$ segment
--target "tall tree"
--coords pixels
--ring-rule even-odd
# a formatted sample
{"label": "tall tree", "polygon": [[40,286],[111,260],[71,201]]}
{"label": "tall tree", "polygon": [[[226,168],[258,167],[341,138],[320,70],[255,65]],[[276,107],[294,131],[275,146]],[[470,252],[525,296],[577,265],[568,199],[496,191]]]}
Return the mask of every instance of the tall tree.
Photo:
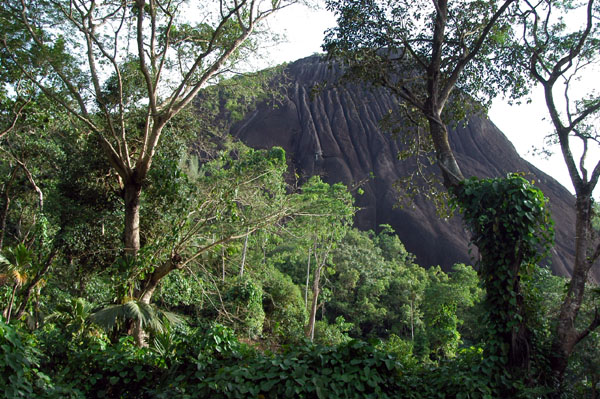
{"label": "tall tree", "polygon": [[[324,45],[330,56],[346,66],[346,77],[366,81],[390,91],[405,102],[408,117],[417,122],[426,124],[428,133],[426,138],[435,154],[445,188],[451,191],[459,188],[464,178],[449,143],[447,123],[461,121],[469,107],[477,101],[487,104],[499,87],[510,87],[516,96],[522,88],[523,78],[517,73],[511,73],[498,67],[491,59],[503,53],[503,45],[510,36],[510,11],[516,0],[493,2],[462,0],[409,1],[405,0],[354,0],[332,1],[326,3],[338,16],[338,26],[330,31]],[[514,326],[508,335],[504,335],[503,354],[512,368],[528,367],[529,357],[520,355],[528,345],[518,337],[524,335],[521,326]],[[512,281],[506,285],[519,293],[519,270],[522,258],[514,254]],[[490,264],[497,260],[490,252],[480,254],[491,257],[481,262]]]}
{"label": "tall tree", "polygon": [[[140,248],[140,197],[165,126],[193,100],[201,88],[248,56],[257,44],[257,35],[265,19],[297,0],[216,0],[212,1],[138,0],[134,2],[83,0],[53,0],[37,1],[22,0],[1,3],[0,20],[4,27],[2,41],[3,63],[17,69],[41,91],[78,119],[87,131],[99,137],[102,150],[117,174],[124,202],[124,248],[129,255],[136,255]],[[131,113],[141,114],[141,120],[131,121]],[[191,14],[197,16],[197,20],[190,19]]]}
{"label": "tall tree", "polygon": [[[493,2],[435,0],[429,4],[395,0],[348,0],[340,2],[328,1],[330,8],[338,14],[338,27],[330,32],[325,46],[331,55],[345,63],[349,72],[347,76],[362,79],[391,90],[408,104],[408,108],[427,121],[431,142],[447,188],[459,187],[462,175],[448,144],[448,134],[444,121],[461,119],[461,110],[450,106],[466,94],[470,97],[459,106],[472,104],[472,100],[487,102],[497,90],[518,97],[528,91],[523,67],[542,85],[558,141],[577,194],[577,222],[576,257],[572,279],[559,317],[551,362],[555,377],[560,382],[574,345],[598,326],[600,318],[595,318],[586,329],[577,330],[575,324],[589,271],[600,255],[600,248],[591,228],[591,196],[600,174],[600,167],[597,163],[589,174],[586,164],[589,147],[598,137],[591,122],[600,107],[597,97],[589,96],[574,100],[571,89],[581,69],[593,66],[598,54],[597,19],[598,5],[592,0],[579,5],[566,1],[519,2],[515,1]],[[566,13],[575,13],[583,23],[582,29],[574,29],[560,17]],[[579,160],[575,160],[571,142],[581,140],[583,151]],[[520,45],[514,45],[514,23],[519,23],[523,39]],[[555,101],[560,90],[564,100]],[[556,86],[557,82],[565,83],[561,90]],[[557,104],[565,104],[562,112]]]}
{"label": "tall tree", "polygon": [[313,340],[317,312],[319,305],[319,297],[321,289],[321,279],[325,272],[326,267],[331,265],[331,251],[345,235],[349,228],[355,211],[352,196],[341,182],[330,186],[317,176],[312,178],[302,186],[301,193],[295,197],[297,209],[293,222],[289,224],[288,229],[303,243],[302,247],[308,248],[308,255],[305,298],[308,299],[308,288],[310,280],[311,264],[311,259],[315,260],[312,266],[312,298],[309,313],[309,320],[305,331],[307,338]]}
{"label": "tall tree", "polygon": [[550,355],[552,371],[557,382],[562,381],[570,357],[577,343],[586,337],[600,325],[600,313],[584,328],[578,328],[576,323],[584,297],[586,283],[591,269],[596,266],[600,253],[600,237],[592,226],[593,208],[593,193],[600,177],[600,162],[589,161],[588,154],[599,149],[600,138],[597,126],[600,108],[600,96],[592,90],[596,75],[596,69],[600,63],[600,6],[596,0],[589,0],[579,3],[564,1],[543,0],[538,2],[525,1],[520,4],[519,14],[522,30],[520,45],[516,47],[518,53],[526,56],[520,58],[521,63],[513,66],[522,66],[542,88],[547,108],[555,131],[551,136],[558,143],[576,195],[575,211],[576,217],[575,256],[571,277],[561,308]]}
{"label": "tall tree", "polygon": [[[368,81],[377,86],[386,88],[405,101],[411,114],[420,119],[424,118],[428,128],[428,137],[433,146],[446,188],[457,185],[464,177],[449,145],[447,125],[451,111],[465,112],[455,107],[451,110],[448,105],[457,104],[457,98],[467,99],[461,104],[466,105],[474,98],[486,103],[493,96],[495,87],[507,85],[515,76],[501,73],[490,66],[489,56],[498,49],[497,42],[503,40],[509,23],[506,14],[514,0],[491,2],[464,0],[455,1],[441,0],[430,1],[388,0],[348,0],[338,1],[328,0],[328,8],[338,15],[338,27],[330,30],[326,38],[324,47],[331,57],[343,63],[347,68],[346,77]],[[455,120],[460,119],[461,114],[451,117]]]}

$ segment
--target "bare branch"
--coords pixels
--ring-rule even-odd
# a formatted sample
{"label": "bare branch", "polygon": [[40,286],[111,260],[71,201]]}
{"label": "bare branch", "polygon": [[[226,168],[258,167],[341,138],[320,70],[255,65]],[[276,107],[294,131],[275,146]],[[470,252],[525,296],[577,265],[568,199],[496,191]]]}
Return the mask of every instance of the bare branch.
{"label": "bare branch", "polygon": [[36,183],[31,172],[30,172],[25,163],[15,157],[13,157],[14,161],[19,165],[24,172],[28,180],[38,195],[38,205],[40,210],[43,210],[44,200],[44,196],[42,191]]}
{"label": "bare branch", "polygon": [[[84,100],[80,94],[78,89],[73,84],[69,78],[65,75],[63,71],[52,62],[49,63],[53,70],[59,77],[70,93],[76,100],[85,119],[89,119],[89,114]],[[28,10],[24,0],[20,0],[21,6],[21,21],[24,23],[27,30],[33,40],[41,49],[46,47],[42,40],[38,36],[35,31],[31,26],[27,14]],[[34,80],[34,83],[39,83],[30,73],[26,72],[29,78]],[[16,60],[16,63],[22,71],[25,71],[24,67]],[[9,49],[5,39],[3,39],[5,48]]]}
{"label": "bare branch", "polygon": [[24,108],[29,104],[31,100],[29,99],[28,99],[20,105],[14,114],[13,118],[10,124],[10,125],[0,132],[0,139],[14,129],[19,118]]}
{"label": "bare branch", "polygon": [[597,328],[600,326],[600,313],[598,308],[596,308],[594,313],[594,317],[593,319],[586,329],[585,329],[578,334],[575,340],[576,343],[580,342],[580,341],[586,337]]}

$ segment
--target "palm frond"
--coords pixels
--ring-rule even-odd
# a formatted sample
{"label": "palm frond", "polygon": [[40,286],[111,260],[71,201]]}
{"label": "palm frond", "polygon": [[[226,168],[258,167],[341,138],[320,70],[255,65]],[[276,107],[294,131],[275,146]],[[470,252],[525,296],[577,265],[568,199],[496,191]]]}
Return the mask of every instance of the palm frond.
{"label": "palm frond", "polygon": [[141,328],[153,331],[163,332],[165,328],[163,318],[172,324],[179,324],[183,323],[183,319],[179,316],[170,312],[160,310],[152,305],[135,300],[131,300],[123,304],[111,305],[91,315],[90,320],[101,327],[107,330],[111,330],[120,322],[131,320],[140,324]]}
{"label": "palm frond", "polygon": [[182,316],[175,313],[163,310],[157,308],[156,310],[159,315],[166,319],[169,324],[172,325],[180,325],[185,323],[185,319]]}
{"label": "palm frond", "polygon": [[23,244],[19,244],[12,250],[12,254],[14,257],[14,264],[18,267],[22,268],[27,266],[31,263],[33,259],[33,255],[31,251]]}
{"label": "palm frond", "polygon": [[4,264],[10,267],[11,266],[15,268],[24,268],[30,265],[33,259],[33,255],[31,251],[23,244],[18,244],[16,247],[5,249],[5,256],[0,254],[0,264]]}
{"label": "palm frond", "polygon": [[5,285],[10,283],[15,284],[20,287],[27,279],[27,274],[18,271],[17,269],[9,268],[6,273],[0,273],[0,286]]}
{"label": "palm frond", "polygon": [[94,323],[106,330],[111,330],[117,325],[119,321],[122,321],[126,319],[125,314],[124,305],[121,304],[117,305],[111,305],[104,308],[99,311],[94,313],[90,316],[90,320]]}
{"label": "palm frond", "polygon": [[163,332],[163,325],[161,320],[151,305],[138,301],[129,301],[123,305],[126,309],[127,318],[139,322],[142,329],[148,329]]}

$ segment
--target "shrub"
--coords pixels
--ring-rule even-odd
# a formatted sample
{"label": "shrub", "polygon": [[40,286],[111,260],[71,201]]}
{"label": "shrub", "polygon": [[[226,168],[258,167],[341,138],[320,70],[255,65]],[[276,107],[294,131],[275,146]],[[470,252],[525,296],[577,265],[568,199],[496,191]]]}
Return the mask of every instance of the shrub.
{"label": "shrub", "polygon": [[293,282],[290,276],[284,274],[277,269],[272,268],[264,274],[266,275],[263,281],[263,308],[265,312],[265,319],[264,330],[266,334],[270,333],[274,334],[284,343],[290,343],[297,342],[302,339],[303,335],[304,326],[307,320],[307,313],[301,291]]}
{"label": "shrub", "polygon": [[240,333],[250,338],[255,338],[261,335],[265,317],[265,313],[262,306],[263,290],[261,284],[248,277],[243,277],[237,277],[231,282],[223,297],[228,312],[234,315],[235,319],[240,321],[234,323],[234,329]]}
{"label": "shrub", "polygon": [[338,316],[336,319],[334,324],[330,324],[325,320],[317,321],[315,325],[315,342],[324,345],[328,345],[332,346],[346,343],[352,340],[347,333],[353,328],[353,324],[346,322],[343,316]]}
{"label": "shrub", "polygon": [[32,396],[33,392],[32,382],[34,377],[32,369],[35,364],[16,330],[11,326],[6,324],[0,316],[0,390],[2,398],[28,398]]}

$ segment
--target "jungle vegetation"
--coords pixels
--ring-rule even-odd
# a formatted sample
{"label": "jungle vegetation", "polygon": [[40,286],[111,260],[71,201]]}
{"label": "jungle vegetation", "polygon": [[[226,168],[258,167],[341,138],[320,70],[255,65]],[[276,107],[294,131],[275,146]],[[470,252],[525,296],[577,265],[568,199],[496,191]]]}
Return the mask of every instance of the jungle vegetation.
{"label": "jungle vegetation", "polygon": [[[323,182],[319,177],[290,176],[284,149],[254,150],[227,135],[229,125],[259,101],[277,101],[277,85],[285,84],[279,68],[233,77],[230,72],[271,38],[263,21],[296,1],[219,0],[214,2],[53,0],[18,0],[0,4],[0,198],[0,396],[8,398],[282,398],[395,398],[598,397],[600,380],[599,291],[587,283],[587,274],[599,255],[592,195],[600,173],[598,164],[588,174],[584,156],[576,163],[569,147],[571,140],[583,140],[585,150],[597,141],[593,122],[600,105],[592,93],[559,112],[552,88],[597,59],[597,3],[585,3],[586,22],[579,32],[548,16],[558,9],[570,13],[577,5],[560,1],[527,2],[358,0],[332,1],[327,5],[337,13],[339,26],[325,40],[329,56],[347,64],[348,78],[386,87],[407,102],[413,120],[428,127],[427,145],[436,155],[450,206],[460,213],[481,256],[470,265],[456,264],[449,274],[434,265],[417,265],[389,225],[367,233],[352,228],[355,189]],[[495,179],[464,179],[448,144],[446,124],[469,112],[448,99],[467,95],[486,105],[498,86],[511,90],[515,98],[525,94],[533,79],[543,84],[552,121],[576,190],[578,234],[576,263],[572,279],[553,276],[541,262],[552,245],[553,229],[544,195],[530,182],[515,174]],[[409,63],[418,67],[409,79],[389,79]],[[200,21],[188,21],[189,7],[196,7]],[[510,75],[498,65],[510,65]]]}

